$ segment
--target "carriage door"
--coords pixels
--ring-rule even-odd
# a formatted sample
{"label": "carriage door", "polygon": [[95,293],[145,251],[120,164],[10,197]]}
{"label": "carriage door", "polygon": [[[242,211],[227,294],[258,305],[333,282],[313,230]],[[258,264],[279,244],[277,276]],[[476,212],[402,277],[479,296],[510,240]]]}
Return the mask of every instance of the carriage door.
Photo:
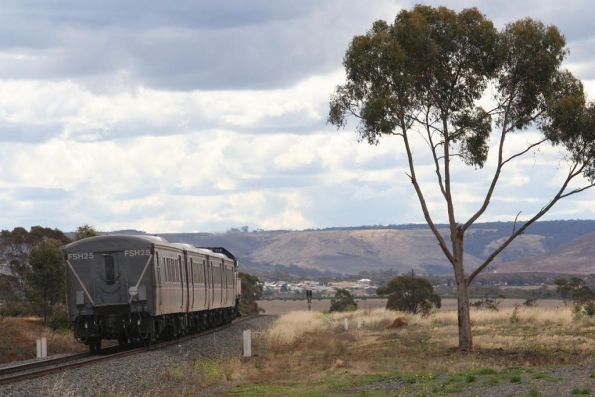
{"label": "carriage door", "polygon": [[195,296],[194,289],[195,275],[193,258],[190,257],[189,262],[189,269],[190,273],[189,282],[189,292],[191,296],[190,310],[188,311],[195,311],[194,304],[194,294]]}
{"label": "carriage door", "polygon": [[208,308],[207,303],[208,305],[208,283],[208,279],[207,274],[208,276],[207,268],[207,264],[205,260],[203,258],[203,264],[202,268],[203,276],[204,299],[203,304],[205,308]]}

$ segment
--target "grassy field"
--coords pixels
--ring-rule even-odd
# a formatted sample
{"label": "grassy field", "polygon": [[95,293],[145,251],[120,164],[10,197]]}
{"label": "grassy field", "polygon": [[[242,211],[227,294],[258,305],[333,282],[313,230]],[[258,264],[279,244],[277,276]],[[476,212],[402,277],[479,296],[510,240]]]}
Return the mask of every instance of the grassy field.
{"label": "grassy field", "polygon": [[[292,311],[307,310],[307,304],[305,300],[289,300],[285,301],[281,300],[263,300],[258,302],[258,305],[264,309],[266,314],[281,315]],[[386,299],[373,298],[375,299],[357,300],[358,308],[366,310],[384,308],[386,304]],[[564,303],[560,300],[550,299],[536,300],[536,307],[547,309],[558,308],[564,308]],[[330,307],[330,300],[312,300],[312,310],[317,311],[328,312]],[[502,309],[512,308],[518,305],[522,305],[525,300],[521,299],[502,299],[499,307]],[[442,299],[442,306],[440,311],[450,311],[456,309],[456,299]]]}
{"label": "grassy field", "polygon": [[[505,308],[497,312],[473,309],[472,314],[475,349],[470,355],[457,352],[457,312],[446,310],[424,317],[375,309],[343,314],[329,314],[302,311],[283,314],[266,333],[258,337],[255,343],[256,357],[241,363],[241,383],[230,391],[233,395],[246,396],[266,395],[273,396],[318,396],[337,395],[374,396],[379,395],[414,396],[466,395],[465,390],[470,389],[471,395],[494,396],[523,396],[525,392],[530,396],[591,395],[595,378],[595,318],[576,317],[570,308],[551,309],[535,308]],[[386,328],[397,317],[405,318],[407,325],[398,329]],[[346,333],[343,327],[346,318],[351,329]],[[358,318],[364,325],[357,330]],[[569,372],[558,376],[556,371]],[[510,394],[500,394],[509,388]],[[474,394],[477,388],[483,391]]]}
{"label": "grassy field", "polygon": [[86,351],[85,346],[75,341],[70,330],[64,330],[54,331],[43,326],[40,319],[35,317],[0,317],[0,363],[4,363],[14,361],[35,358],[36,354],[36,338],[46,337],[48,344],[48,355],[69,352]]}

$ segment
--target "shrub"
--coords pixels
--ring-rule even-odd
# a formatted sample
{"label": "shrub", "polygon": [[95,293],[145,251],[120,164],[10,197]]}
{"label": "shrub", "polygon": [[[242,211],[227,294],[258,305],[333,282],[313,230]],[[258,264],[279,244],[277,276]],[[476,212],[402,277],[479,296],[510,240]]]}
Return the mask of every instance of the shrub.
{"label": "shrub", "polygon": [[260,312],[264,310],[257,305],[256,301],[262,297],[262,285],[256,276],[249,274],[240,272],[238,275],[241,281],[241,294],[239,304],[239,310],[242,315],[258,314]]}
{"label": "shrub", "polygon": [[48,322],[48,326],[54,330],[63,329],[71,329],[72,325],[64,306],[60,306],[55,308],[50,317]]}
{"label": "shrub", "polygon": [[568,279],[559,278],[555,280],[556,290],[565,302],[571,302],[577,305],[583,305],[595,299],[595,292],[587,285],[585,281],[577,277],[573,277]]}
{"label": "shrub", "polygon": [[583,308],[584,311],[586,315],[591,317],[595,315],[595,302],[593,301],[586,303]]}
{"label": "shrub", "polygon": [[377,290],[378,295],[389,295],[386,307],[387,309],[407,312],[428,314],[434,307],[441,308],[441,299],[434,291],[432,284],[427,279],[410,274],[396,277],[389,281],[388,285]]}
{"label": "shrub", "polygon": [[523,303],[523,305],[527,307],[532,307],[536,305],[537,299],[535,298],[528,298],[530,299],[526,299]]}
{"label": "shrub", "polygon": [[354,299],[352,295],[348,290],[344,289],[338,289],[334,297],[331,299],[330,312],[334,312],[353,311],[357,309],[357,304]]}
{"label": "shrub", "polygon": [[484,297],[484,298],[477,300],[474,301],[470,303],[472,307],[487,309],[493,311],[497,311],[499,310],[499,306],[501,302],[501,299],[497,297],[496,298]]}
{"label": "shrub", "polygon": [[516,324],[520,322],[520,320],[518,316],[518,306],[515,306],[509,320],[511,324]]}
{"label": "shrub", "polygon": [[33,312],[31,305],[27,302],[21,301],[13,301],[11,302],[7,302],[0,305],[0,316],[11,317],[15,317],[31,315]]}

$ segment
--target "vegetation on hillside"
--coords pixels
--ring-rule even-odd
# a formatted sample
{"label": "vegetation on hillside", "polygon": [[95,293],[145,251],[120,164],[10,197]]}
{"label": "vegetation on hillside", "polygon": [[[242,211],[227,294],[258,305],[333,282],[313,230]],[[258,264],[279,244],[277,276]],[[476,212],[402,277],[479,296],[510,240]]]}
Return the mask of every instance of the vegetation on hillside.
{"label": "vegetation on hillside", "polygon": [[41,315],[44,325],[47,325],[50,317],[53,313],[55,306],[64,302],[65,292],[65,274],[64,259],[61,242],[54,239],[48,239],[41,242],[33,247],[29,256],[30,269],[26,275],[26,295],[29,303],[36,309],[37,314]]}
{"label": "vegetation on hillside", "polygon": [[86,224],[79,226],[75,232],[74,239],[75,241],[80,240],[84,238],[93,237],[98,235],[97,231],[91,226],[87,224]]}
{"label": "vegetation on hillside", "polygon": [[[20,227],[15,228],[11,231],[3,230],[0,235],[0,261],[8,264],[9,274],[0,274],[0,313],[7,315],[23,315],[48,313],[48,307],[39,311],[40,297],[45,293],[37,294],[46,280],[49,288],[56,280],[64,278],[64,267],[56,265],[58,257],[56,249],[51,255],[45,257],[45,253],[52,251],[52,247],[57,249],[71,240],[58,229],[54,229],[35,226],[28,231]],[[62,303],[65,294],[61,293],[59,297],[59,302],[48,296],[46,301],[52,305]],[[50,260],[49,268],[45,266],[45,259]],[[35,263],[34,267],[31,262],[32,253]],[[34,249],[38,246],[40,247],[36,254]],[[62,253],[59,260],[63,262]]]}

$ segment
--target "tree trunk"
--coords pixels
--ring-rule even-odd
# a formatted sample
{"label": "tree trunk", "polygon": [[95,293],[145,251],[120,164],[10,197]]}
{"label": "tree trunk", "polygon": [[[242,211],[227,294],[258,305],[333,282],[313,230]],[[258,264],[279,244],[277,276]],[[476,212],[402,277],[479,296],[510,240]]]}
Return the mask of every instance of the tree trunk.
{"label": "tree trunk", "polygon": [[459,339],[459,349],[464,352],[470,352],[472,349],[472,341],[471,326],[469,305],[468,290],[467,282],[463,274],[462,278],[458,275],[456,276],[457,288],[457,307],[458,317]]}
{"label": "tree trunk", "polygon": [[464,233],[461,228],[457,228],[456,232],[453,239],[453,248],[455,260],[454,267],[455,278],[457,286],[457,309],[458,319],[459,341],[459,350],[463,352],[469,352],[473,349],[470,316],[470,308],[468,294],[468,285],[464,270]]}

